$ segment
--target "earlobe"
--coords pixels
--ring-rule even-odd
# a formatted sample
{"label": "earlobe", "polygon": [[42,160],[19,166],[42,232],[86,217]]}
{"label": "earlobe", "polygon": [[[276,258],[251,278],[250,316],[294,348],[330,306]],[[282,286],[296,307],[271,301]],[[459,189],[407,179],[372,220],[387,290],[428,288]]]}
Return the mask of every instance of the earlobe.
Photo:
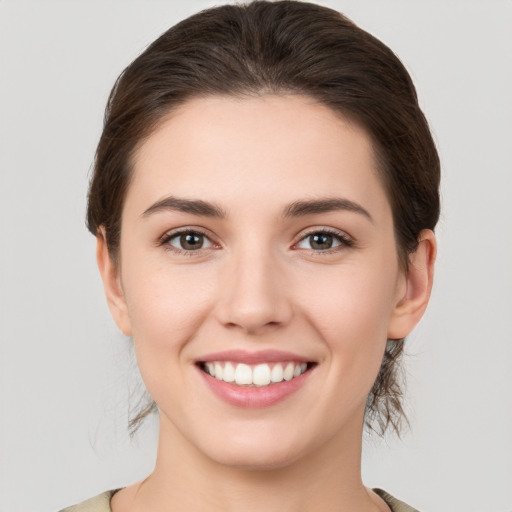
{"label": "earlobe", "polygon": [[96,254],[98,268],[101,276],[108,305],[113,318],[119,329],[127,336],[132,336],[131,326],[126,301],[122,287],[118,265],[113,262],[108,250],[104,228],[100,227],[96,236],[97,243]]}
{"label": "earlobe", "polygon": [[430,230],[423,230],[420,234],[418,248],[409,257],[409,267],[405,276],[405,288],[398,298],[390,319],[388,330],[388,339],[399,339],[407,337],[420,320],[427,306],[430,297],[432,286],[437,247],[434,233]]}

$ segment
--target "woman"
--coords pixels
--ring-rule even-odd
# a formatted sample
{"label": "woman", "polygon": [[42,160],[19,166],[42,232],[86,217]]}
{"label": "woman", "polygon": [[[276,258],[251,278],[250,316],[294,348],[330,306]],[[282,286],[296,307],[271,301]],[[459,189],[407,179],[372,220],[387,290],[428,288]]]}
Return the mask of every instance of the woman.
{"label": "woman", "polygon": [[285,1],[218,7],[191,17],[167,31],[124,71],[111,93],[89,193],[88,227],[97,238],[97,258],[110,310],[121,332],[132,337],[142,378],[154,402],[135,418],[135,424],[157,406],[161,419],[156,469],[143,481],[67,509],[123,512],[145,510],[315,510],[406,511],[412,509],[384,491],[366,489],[360,478],[361,441],[364,422],[376,430],[399,429],[402,416],[401,393],[396,371],[404,340],[423,315],[430,295],[436,249],[433,231],[439,215],[439,159],[409,76],[391,50],[333,10],[311,4]]}

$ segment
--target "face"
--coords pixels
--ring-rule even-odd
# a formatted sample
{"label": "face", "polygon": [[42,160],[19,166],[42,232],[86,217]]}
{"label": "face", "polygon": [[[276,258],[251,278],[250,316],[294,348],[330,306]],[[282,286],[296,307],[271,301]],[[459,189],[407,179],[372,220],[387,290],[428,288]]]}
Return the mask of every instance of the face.
{"label": "face", "polygon": [[308,98],[297,96],[265,96],[247,99],[216,97],[191,100],[174,113],[143,143],[134,160],[134,174],[123,209],[119,267],[111,271],[112,282],[106,285],[112,311],[120,328],[133,338],[138,362],[145,384],[160,409],[162,432],[199,456],[235,467],[279,467],[360,437],[366,398],[379,370],[387,338],[405,335],[400,309],[406,301],[409,283],[399,268],[390,205],[376,171],[371,144],[365,131]]}

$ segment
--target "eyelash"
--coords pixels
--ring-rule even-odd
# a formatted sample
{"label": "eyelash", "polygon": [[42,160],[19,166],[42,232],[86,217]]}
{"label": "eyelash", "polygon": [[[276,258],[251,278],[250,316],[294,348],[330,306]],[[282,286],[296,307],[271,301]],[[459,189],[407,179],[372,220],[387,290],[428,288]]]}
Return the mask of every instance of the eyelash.
{"label": "eyelash", "polygon": [[[322,228],[312,230],[303,235],[298,241],[293,244],[293,248],[313,235],[328,235],[333,237],[340,245],[323,250],[304,249],[316,255],[327,255],[354,246],[354,240],[345,233],[333,229]],[[181,249],[170,244],[171,240],[175,239],[187,234],[194,235],[198,235],[203,237],[215,248],[221,247],[212,241],[208,235],[200,229],[195,228],[193,229],[183,229],[166,234],[160,238],[158,245],[165,247],[165,249],[177,254],[189,256],[193,256],[202,250],[209,249],[212,247],[201,248],[194,250]]]}
{"label": "eyelash", "polygon": [[333,237],[340,244],[337,246],[322,250],[304,249],[316,255],[329,255],[341,250],[353,247],[355,244],[354,240],[345,233],[334,229],[324,228],[320,228],[316,229],[313,229],[305,234],[292,246],[295,247],[302,242],[314,235],[328,235]]}
{"label": "eyelash", "polygon": [[159,241],[158,245],[163,246],[167,250],[176,254],[188,256],[192,256],[196,255],[199,251],[211,248],[202,248],[195,250],[190,250],[182,249],[175,247],[170,244],[171,240],[178,238],[181,236],[190,234],[191,235],[198,235],[204,237],[213,247],[218,248],[219,244],[215,244],[207,234],[198,228],[192,229],[183,229],[169,233],[166,233]]}

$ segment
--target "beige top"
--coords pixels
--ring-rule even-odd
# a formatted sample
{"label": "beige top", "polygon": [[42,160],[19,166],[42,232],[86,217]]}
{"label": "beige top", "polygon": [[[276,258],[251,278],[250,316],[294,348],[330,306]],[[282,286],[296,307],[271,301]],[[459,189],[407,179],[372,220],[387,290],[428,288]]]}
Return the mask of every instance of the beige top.
{"label": "beige top", "polygon": [[[61,512],[112,512],[110,505],[110,500],[117,490],[105,492],[95,497],[78,504],[59,511]],[[392,512],[418,512],[417,510],[398,500],[386,492],[380,489],[373,489],[387,504],[390,508]]]}

